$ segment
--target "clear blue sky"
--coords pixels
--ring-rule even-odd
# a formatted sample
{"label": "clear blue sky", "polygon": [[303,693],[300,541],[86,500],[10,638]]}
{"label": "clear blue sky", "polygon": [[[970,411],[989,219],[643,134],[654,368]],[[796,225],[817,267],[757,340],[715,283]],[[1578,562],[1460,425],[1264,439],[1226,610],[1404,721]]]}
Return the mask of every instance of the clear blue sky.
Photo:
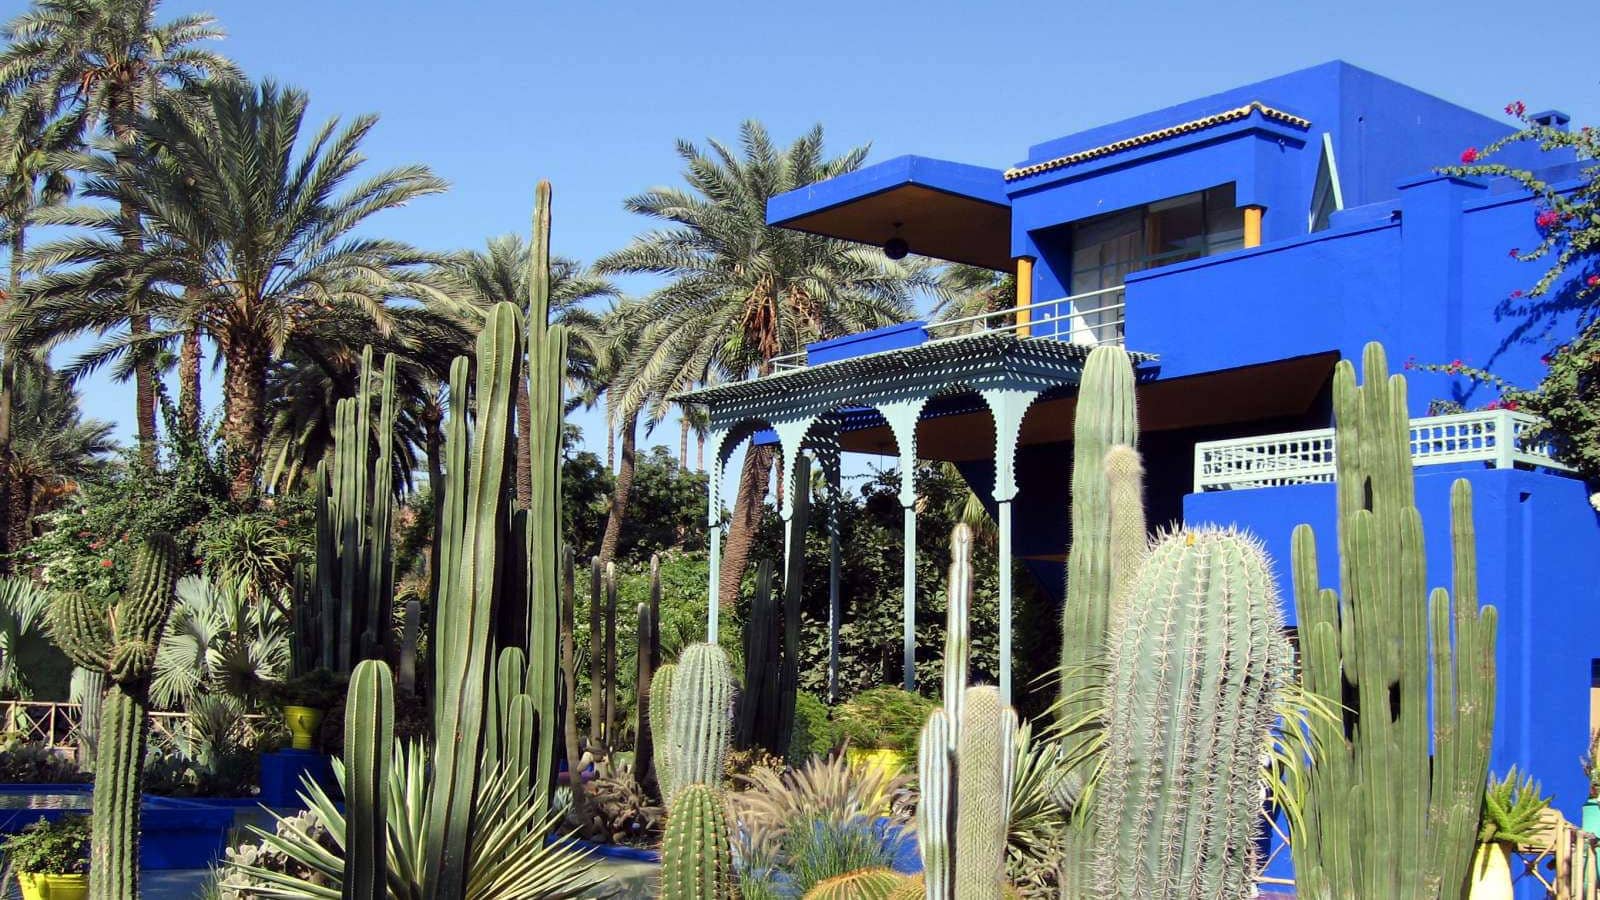
{"label": "clear blue sky", "polygon": [[[586,261],[626,241],[646,224],[621,209],[626,195],[679,180],[674,139],[735,138],[740,121],[756,117],[783,140],[820,121],[834,150],[870,142],[874,160],[910,152],[999,167],[1020,160],[1031,143],[1339,57],[1476,110],[1495,114],[1509,100],[1566,110],[1579,123],[1600,123],[1600,63],[1573,40],[1600,31],[1600,4],[1592,0],[1537,0],[1531,3],[1346,2],[1290,3],[1013,2],[1004,4],[929,2],[688,3],[530,2],[523,0],[166,0],[163,15],[203,10],[218,16],[231,35],[221,48],[255,77],[269,77],[310,91],[314,117],[375,112],[383,118],[366,146],[374,166],[423,161],[452,184],[450,192],[376,219],[381,231],[432,248],[475,246],[494,233],[525,231],[536,179],[555,182],[555,250]],[[131,433],[132,389],[95,379],[86,388],[87,410]],[[595,418],[579,417],[596,450],[603,446]],[[676,447],[676,429],[669,426],[655,440]],[[6,19],[24,6],[19,0],[2,0]]]}

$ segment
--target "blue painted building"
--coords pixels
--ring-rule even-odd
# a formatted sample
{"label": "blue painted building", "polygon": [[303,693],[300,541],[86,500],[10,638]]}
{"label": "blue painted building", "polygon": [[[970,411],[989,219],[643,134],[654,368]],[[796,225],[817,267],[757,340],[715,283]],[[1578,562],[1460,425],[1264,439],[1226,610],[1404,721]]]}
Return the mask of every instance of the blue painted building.
{"label": "blue painted building", "polygon": [[[1374,339],[1385,343],[1392,363],[1465,361],[1527,386],[1539,381],[1544,353],[1573,334],[1574,317],[1560,307],[1584,272],[1573,272],[1552,303],[1531,307],[1509,298],[1540,274],[1510,251],[1537,245],[1536,203],[1513,184],[1439,176],[1433,170],[1512,131],[1505,123],[1347,64],[1333,62],[1034,145],[1010,168],[903,156],[775,198],[767,211],[771,224],[1017,274],[1018,307],[974,323],[915,324],[819,345],[772,376],[690,394],[712,410],[719,470],[738,441],[766,429],[783,445],[786,476],[806,451],[835,469],[838,452],[863,451],[956,462],[1001,521],[1003,566],[1020,558],[1045,590],[1060,595],[1076,360],[1089,345],[1120,343],[1140,360],[1140,413],[1150,522],[1233,523],[1259,534],[1277,559],[1287,607],[1289,532],[1302,521],[1317,528],[1323,573],[1336,572],[1330,393],[1332,368]],[[1482,597],[1500,608],[1499,701],[1493,768],[1529,767],[1574,821],[1587,789],[1578,762],[1592,727],[1593,676],[1600,646],[1600,527],[1586,486],[1518,434],[1532,423],[1506,410],[1428,417],[1434,400],[1480,409],[1495,398],[1444,376],[1412,372],[1410,394],[1418,488],[1433,582],[1449,584],[1447,486],[1464,475],[1474,486]],[[1529,150],[1505,161],[1575,177],[1573,162]],[[1535,117],[1564,128],[1567,117],[1552,111]],[[901,494],[914,530],[914,491]]]}

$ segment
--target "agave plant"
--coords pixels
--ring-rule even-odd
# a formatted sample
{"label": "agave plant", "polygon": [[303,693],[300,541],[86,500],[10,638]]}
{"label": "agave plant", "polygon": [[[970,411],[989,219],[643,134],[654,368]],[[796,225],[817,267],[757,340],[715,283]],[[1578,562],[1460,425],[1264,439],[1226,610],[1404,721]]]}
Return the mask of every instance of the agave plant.
{"label": "agave plant", "polygon": [[279,680],[286,674],[290,649],[289,634],[282,614],[274,604],[249,602],[247,589],[188,575],[177,586],[178,601],[157,651],[151,690],[152,702],[167,708],[185,706],[205,691],[216,690],[247,699],[265,682]]}
{"label": "agave plant", "polygon": [[[510,897],[575,898],[594,885],[589,858],[561,843],[543,841],[561,811],[542,817],[535,805],[526,803],[513,780],[498,770],[482,777],[476,807],[478,817],[464,900],[497,900]],[[289,861],[286,872],[255,865],[236,854],[227,864],[232,873],[259,884],[252,895],[285,898],[340,898],[343,886],[346,821],[341,807],[317,784],[308,781],[301,798],[313,815],[318,829],[305,828],[302,820],[278,816],[274,831],[251,827],[264,849]],[[395,747],[387,791],[388,849],[387,896],[396,900],[425,900],[425,865],[430,803],[428,760],[432,754],[419,741]],[[335,760],[335,775],[342,793],[347,779],[344,767]]]}

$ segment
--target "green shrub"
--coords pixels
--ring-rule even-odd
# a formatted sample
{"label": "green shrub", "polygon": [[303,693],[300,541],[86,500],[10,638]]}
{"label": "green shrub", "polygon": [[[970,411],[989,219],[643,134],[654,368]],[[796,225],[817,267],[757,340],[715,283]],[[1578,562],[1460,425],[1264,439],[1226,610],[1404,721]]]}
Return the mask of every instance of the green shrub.
{"label": "green shrub", "polygon": [[89,781],[89,776],[79,771],[78,767],[66,756],[42,744],[25,742],[12,737],[0,742],[0,784],[28,784],[77,783]]}
{"label": "green shrub", "polygon": [[0,847],[12,869],[20,873],[65,875],[85,873],[88,867],[89,828],[87,819],[80,816],[65,816],[54,822],[43,818],[4,840]]}
{"label": "green shrub", "polygon": [[785,755],[790,765],[799,765],[811,757],[826,754],[839,742],[839,730],[829,718],[829,711],[821,699],[807,692],[799,692],[796,697],[793,729],[790,744]]}
{"label": "green shrub", "polygon": [[892,749],[914,758],[921,729],[934,706],[933,702],[919,695],[899,688],[886,686],[863,691],[838,709],[835,720],[840,733],[853,747],[861,749]]}

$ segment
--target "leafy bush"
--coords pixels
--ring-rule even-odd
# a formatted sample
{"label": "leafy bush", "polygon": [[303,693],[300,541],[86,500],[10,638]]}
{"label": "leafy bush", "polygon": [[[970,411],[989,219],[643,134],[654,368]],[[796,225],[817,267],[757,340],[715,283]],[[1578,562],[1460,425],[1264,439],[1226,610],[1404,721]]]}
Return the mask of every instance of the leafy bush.
{"label": "leafy bush", "polygon": [[798,765],[813,757],[826,754],[839,742],[838,730],[830,719],[828,709],[821,699],[808,692],[799,692],[796,697],[793,731],[786,755],[791,764]]}
{"label": "leafy bush", "polygon": [[79,816],[65,816],[54,822],[42,818],[0,843],[0,849],[13,869],[19,873],[64,875],[86,873],[88,868],[89,827],[86,818]]}
{"label": "leafy bush", "polygon": [[870,689],[857,695],[837,710],[835,721],[841,734],[854,747],[862,749],[876,748],[889,749],[914,757],[921,729],[935,705],[931,700],[899,688],[886,686]]}
{"label": "leafy bush", "polygon": [[89,776],[79,771],[72,761],[44,744],[30,743],[11,737],[0,743],[0,784],[19,784],[80,783],[90,781]]}

